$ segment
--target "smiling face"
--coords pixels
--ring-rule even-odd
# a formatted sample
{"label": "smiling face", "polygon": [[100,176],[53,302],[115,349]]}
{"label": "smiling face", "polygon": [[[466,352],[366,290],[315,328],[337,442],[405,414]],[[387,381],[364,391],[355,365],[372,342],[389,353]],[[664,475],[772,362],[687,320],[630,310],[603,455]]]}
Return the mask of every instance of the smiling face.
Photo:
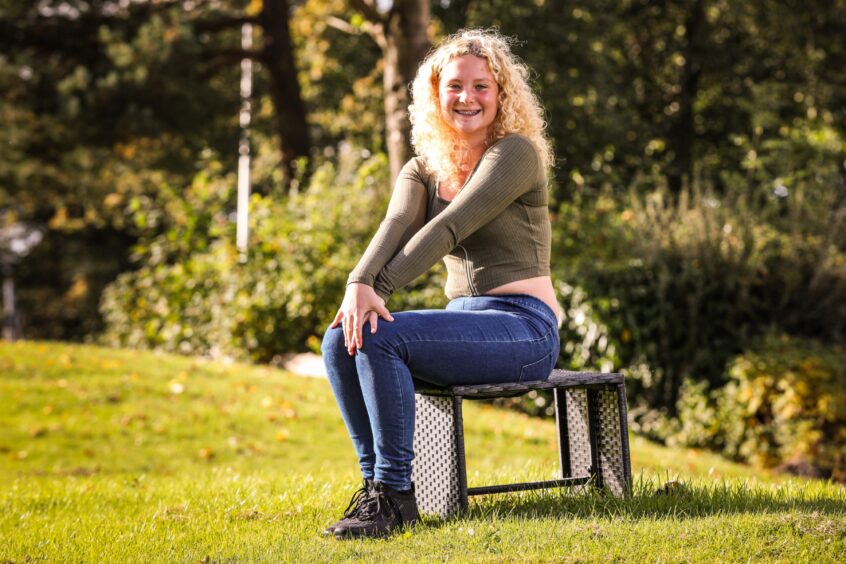
{"label": "smiling face", "polygon": [[465,55],[451,60],[443,67],[438,88],[441,116],[460,138],[468,142],[472,147],[484,145],[489,127],[497,116],[499,87],[485,59],[472,55]]}

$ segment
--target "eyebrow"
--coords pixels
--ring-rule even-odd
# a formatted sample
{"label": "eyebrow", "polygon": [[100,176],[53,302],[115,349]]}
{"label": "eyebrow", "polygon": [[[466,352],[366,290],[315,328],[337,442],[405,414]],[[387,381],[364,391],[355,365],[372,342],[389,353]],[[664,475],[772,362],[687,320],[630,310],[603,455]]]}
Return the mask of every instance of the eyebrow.
{"label": "eyebrow", "polygon": [[[485,77],[483,78],[476,78],[471,80],[470,82],[495,82],[489,78]],[[443,81],[448,82],[461,82],[463,81],[458,78],[452,78],[444,77]]]}

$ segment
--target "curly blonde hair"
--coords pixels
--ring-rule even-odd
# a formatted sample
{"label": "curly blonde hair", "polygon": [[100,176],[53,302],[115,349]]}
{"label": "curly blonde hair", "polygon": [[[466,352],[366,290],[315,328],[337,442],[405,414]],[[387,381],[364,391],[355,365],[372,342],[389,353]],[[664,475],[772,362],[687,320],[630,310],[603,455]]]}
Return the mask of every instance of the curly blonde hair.
{"label": "curly blonde hair", "polygon": [[553,151],[545,132],[546,124],[541,103],[529,86],[530,69],[510,51],[515,40],[492,29],[466,29],[448,37],[422,61],[412,85],[413,102],[409,107],[409,114],[412,125],[412,141],[417,155],[423,158],[427,167],[441,180],[457,177],[469,149],[466,143],[460,142],[453,131],[441,116],[439,104],[439,83],[444,68],[453,58],[470,55],[485,59],[499,89],[497,115],[488,132],[487,147],[510,133],[519,133],[529,138],[537,148],[544,168],[549,169],[553,162]]}

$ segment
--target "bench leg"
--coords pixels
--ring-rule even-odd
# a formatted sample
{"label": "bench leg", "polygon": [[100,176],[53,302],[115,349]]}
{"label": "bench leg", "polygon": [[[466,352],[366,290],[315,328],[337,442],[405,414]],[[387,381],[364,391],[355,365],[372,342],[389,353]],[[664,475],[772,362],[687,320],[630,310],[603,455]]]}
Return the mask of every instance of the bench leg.
{"label": "bench leg", "polygon": [[[558,395],[563,393],[567,431],[566,443],[569,457],[569,474],[561,477],[579,477],[591,475],[592,466],[592,452],[590,438],[587,393],[585,389],[570,389],[566,390],[557,390]],[[564,440],[560,436],[559,441]]]}
{"label": "bench leg", "polygon": [[566,394],[564,390],[557,388],[553,390],[558,441],[561,472],[560,478],[568,478],[573,476],[571,468],[569,435]]}
{"label": "bench leg", "polygon": [[597,457],[599,477],[598,482],[616,496],[623,496],[630,492],[631,484],[631,475],[626,416],[625,409],[625,391],[623,387],[619,387],[596,390],[596,405],[595,414],[597,418],[598,438],[597,436],[598,450]]}
{"label": "bench leg", "polygon": [[625,391],[622,385],[614,388],[598,389],[578,389],[556,390],[556,403],[559,437],[559,448],[562,464],[562,477],[593,476],[597,487],[607,487],[614,495],[625,495],[631,488],[631,472],[625,408]]}
{"label": "bench leg", "polygon": [[433,513],[445,518],[467,510],[468,504],[462,413],[462,399],[458,397],[444,397],[416,394],[415,399],[416,409],[414,441],[415,457],[412,474],[419,510],[424,513]]}

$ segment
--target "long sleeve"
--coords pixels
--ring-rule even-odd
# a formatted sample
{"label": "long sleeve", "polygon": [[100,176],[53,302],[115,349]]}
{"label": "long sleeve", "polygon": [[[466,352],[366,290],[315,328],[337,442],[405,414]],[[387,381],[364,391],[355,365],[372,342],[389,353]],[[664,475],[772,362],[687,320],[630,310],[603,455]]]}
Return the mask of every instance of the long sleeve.
{"label": "long sleeve", "polygon": [[518,135],[509,135],[493,145],[482,158],[466,184],[445,210],[416,232],[380,270],[373,286],[377,294],[387,301],[395,290],[404,286],[426,271],[453,249],[463,240],[500,214],[518,198],[537,185],[542,166],[535,146],[528,138]]}
{"label": "long sleeve", "polygon": [[427,191],[419,169],[419,165],[416,159],[411,159],[403,168],[397,178],[386,215],[354,270],[350,273],[347,284],[358,282],[373,286],[378,273],[395,254],[425,223]]}

